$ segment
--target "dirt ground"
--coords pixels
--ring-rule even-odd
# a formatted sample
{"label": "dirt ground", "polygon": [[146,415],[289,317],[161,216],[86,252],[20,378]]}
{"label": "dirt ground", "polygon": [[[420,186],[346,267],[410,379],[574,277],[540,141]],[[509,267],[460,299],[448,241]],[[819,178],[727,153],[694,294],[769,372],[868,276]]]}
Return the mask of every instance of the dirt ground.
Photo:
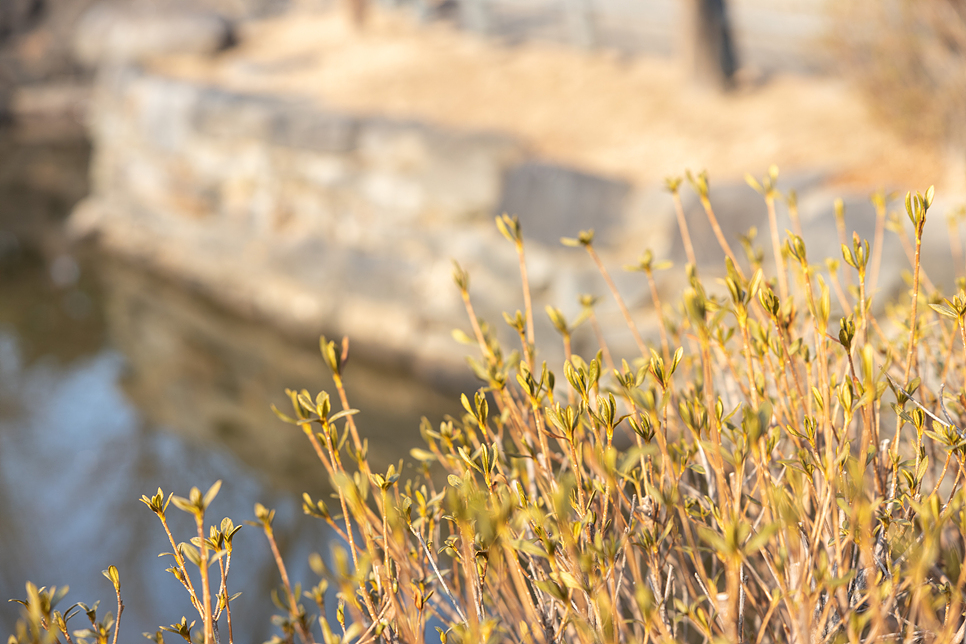
{"label": "dirt ground", "polygon": [[402,14],[374,13],[365,31],[356,32],[338,12],[288,16],[247,26],[238,47],[210,61],[172,58],[155,63],[166,73],[209,80],[237,90],[299,94],[338,108],[430,121],[452,127],[502,131],[518,136],[545,158],[648,185],[688,170],[708,169],[712,181],[734,181],[748,172],[760,176],[772,162],[786,172],[825,170],[836,183],[857,187],[878,186],[921,190],[947,176],[938,151],[904,141],[876,120],[857,92],[835,78],[786,75],[743,79],[736,91],[724,97],[690,88],[675,61],[658,58],[628,57],[609,51],[587,53],[547,44],[531,44],[509,47],[485,41],[441,24],[421,27]]}

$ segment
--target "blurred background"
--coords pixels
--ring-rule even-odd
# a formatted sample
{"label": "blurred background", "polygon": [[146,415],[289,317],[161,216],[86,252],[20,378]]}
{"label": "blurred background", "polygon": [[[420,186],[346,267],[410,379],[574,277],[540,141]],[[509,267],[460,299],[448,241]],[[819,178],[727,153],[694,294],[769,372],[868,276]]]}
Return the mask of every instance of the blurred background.
{"label": "blurred background", "polygon": [[[178,621],[191,607],[156,553],[168,550],[156,520],[137,498],[160,487],[180,494],[225,479],[211,518],[250,519],[255,501],[279,508],[277,532],[294,578],[309,581],[307,554],[326,551],[330,536],[320,522],[302,517],[299,493],[326,496],[326,482],[299,432],[275,419],[269,404],[285,405],[285,388],[332,389],[317,348],[318,334],[352,338],[348,393],[378,466],[410,457],[424,415],[434,424],[459,410],[454,393],[476,388],[451,329],[469,329],[450,275],[452,257],[469,267],[478,311],[496,326],[502,312],[522,308],[515,252],[493,229],[493,216],[507,211],[523,221],[543,359],[554,365],[562,355],[543,306],[559,306],[570,320],[604,287],[584,256],[560,247],[558,238],[591,227],[613,273],[647,249],[679,266],[659,287],[672,303],[686,262],[664,178],[708,169],[714,205],[730,237],[764,229],[765,204],[743,179],[779,165],[781,190],[794,191],[812,257],[838,253],[832,198],[845,199],[847,230],[873,237],[872,190],[938,190],[926,269],[938,284],[964,274],[960,234],[966,200],[966,2],[960,0],[342,0],[0,0],[0,599],[22,597],[24,582],[72,586],[66,602],[112,602],[102,570],[117,564],[126,602],[122,628],[128,638]],[[248,526],[238,535],[230,591],[242,591],[235,631],[254,643],[271,636],[269,590],[279,584],[264,539]],[[694,196],[684,187],[685,207],[706,276],[720,269],[721,255]],[[640,274],[615,275],[646,335],[655,337],[658,316]],[[601,298],[596,312],[615,355],[634,355],[615,308]],[[895,235],[887,238],[881,293],[901,291],[905,258]],[[574,334],[575,350],[592,355],[597,342],[586,324]],[[11,633],[18,615],[15,604],[1,603],[0,630]]]}

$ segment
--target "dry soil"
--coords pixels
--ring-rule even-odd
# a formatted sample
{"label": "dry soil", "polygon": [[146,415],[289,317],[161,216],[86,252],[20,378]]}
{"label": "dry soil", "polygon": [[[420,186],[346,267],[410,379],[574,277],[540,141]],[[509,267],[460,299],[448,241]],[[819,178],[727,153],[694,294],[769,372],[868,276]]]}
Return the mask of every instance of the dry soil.
{"label": "dry soil", "polygon": [[477,38],[442,24],[419,26],[403,14],[376,12],[363,31],[354,30],[339,12],[289,15],[247,26],[239,46],[211,60],[169,58],[155,64],[168,73],[215,82],[236,90],[304,95],[336,108],[425,120],[452,127],[502,131],[522,137],[540,156],[647,185],[691,169],[707,169],[713,180],[737,180],[747,172],[760,176],[772,162],[785,171],[826,171],[834,182],[856,186],[889,186],[901,189],[922,189],[941,176],[942,157],[934,150],[904,140],[877,121],[857,91],[836,78],[780,75],[765,79],[743,79],[737,90],[724,96],[692,89],[674,60],[625,56],[609,51],[587,53],[538,42],[510,47]]}

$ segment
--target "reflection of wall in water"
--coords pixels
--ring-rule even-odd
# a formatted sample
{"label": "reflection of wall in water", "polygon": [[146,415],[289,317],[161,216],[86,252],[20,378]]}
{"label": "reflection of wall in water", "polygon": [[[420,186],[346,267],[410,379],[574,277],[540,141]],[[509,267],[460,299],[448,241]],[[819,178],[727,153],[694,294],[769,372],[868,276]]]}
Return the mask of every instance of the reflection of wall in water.
{"label": "reflection of wall in water", "polygon": [[[21,131],[0,130],[0,518],[0,633],[13,633],[20,608],[6,599],[24,596],[24,582],[71,587],[62,607],[75,602],[112,601],[99,572],[114,563],[123,572],[125,609],[121,631],[126,641],[191,613],[186,594],[156,555],[171,549],[159,523],[137,498],[158,488],[185,495],[192,485],[203,487],[220,478],[226,482],[213,507],[213,522],[230,515],[238,523],[252,517],[255,500],[277,509],[276,530],[293,581],[316,581],[307,571],[307,552],[327,552],[329,533],[321,522],[301,515],[298,496],[256,481],[254,472],[214,444],[207,450],[175,433],[155,432],[115,386],[124,361],[116,352],[106,348],[98,274],[83,252],[76,263],[59,227],[72,204],[86,192],[87,144],[82,140],[63,140]],[[237,642],[264,642],[273,632],[269,594],[278,582],[278,573],[263,534],[247,528],[238,534],[230,584],[246,593],[233,604]],[[177,539],[188,539],[193,527],[187,514],[168,513]],[[169,306],[158,299],[148,315]]]}
{"label": "reflection of wall in water", "polygon": [[[318,487],[325,479],[324,470],[299,428],[281,422],[270,409],[271,402],[287,413],[290,407],[284,388],[308,389],[314,396],[321,388],[331,392],[335,409],[340,409],[335,389],[317,348],[290,341],[269,328],[234,317],[180,285],[158,278],[127,264],[109,260],[100,267],[105,293],[105,313],[111,339],[128,360],[130,372],[125,379],[125,391],[150,421],[203,440],[223,443],[245,462],[268,476],[274,484],[299,491]],[[379,466],[408,456],[409,449],[419,443],[419,418],[426,414],[435,424],[447,413],[458,413],[451,396],[443,396],[405,376],[368,366],[350,358],[345,378],[351,406],[361,410],[356,419],[362,436],[369,439],[369,452]]]}

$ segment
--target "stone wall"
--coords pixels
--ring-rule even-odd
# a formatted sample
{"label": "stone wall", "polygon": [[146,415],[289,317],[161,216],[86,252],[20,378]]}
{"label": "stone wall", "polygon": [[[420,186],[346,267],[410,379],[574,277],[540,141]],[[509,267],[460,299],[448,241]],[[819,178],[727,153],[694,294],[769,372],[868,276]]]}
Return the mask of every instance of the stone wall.
{"label": "stone wall", "polygon": [[[93,194],[76,209],[71,224],[75,234],[96,234],[104,246],[194,285],[237,311],[271,320],[294,335],[350,335],[355,352],[401,365],[431,380],[444,383],[465,375],[464,349],[451,338],[452,328],[469,326],[451,276],[453,258],[471,270],[473,295],[480,314],[502,327],[501,312],[522,308],[515,250],[494,228],[494,215],[505,210],[520,215],[526,235],[529,270],[543,339],[554,333],[541,310],[551,302],[575,317],[579,292],[601,291],[598,276],[584,253],[560,247],[558,238],[594,226],[603,239],[624,239],[641,208],[643,196],[624,183],[535,160],[522,142],[494,133],[449,131],[426,124],[332,111],[283,98],[238,94],[159,76],[129,66],[102,71],[93,102],[90,125],[95,146],[92,168]],[[633,302],[644,296],[644,282],[619,276]],[[663,217],[659,225],[650,225],[652,241],[668,233]]]}
{"label": "stone wall", "polygon": [[[646,336],[656,340],[656,317],[643,275],[619,270],[647,248],[677,264],[660,282],[664,303],[676,304],[683,284],[685,260],[671,201],[662,186],[634,186],[612,178],[591,175],[537,158],[523,142],[494,132],[453,131],[425,123],[343,112],[279,96],[247,95],[125,67],[102,68],[89,115],[94,147],[91,196],[78,206],[69,223],[75,236],[95,236],[104,247],[189,284],[240,314],[266,320],[299,338],[351,336],[354,355],[408,371],[435,384],[456,388],[472,382],[463,357],[474,349],[457,344],[450,335],[454,328],[470,329],[452,278],[452,259],[469,269],[475,308],[512,347],[516,342],[500,314],[523,308],[514,246],[498,235],[492,218],[503,211],[519,216],[523,225],[541,358],[558,365],[562,353],[543,308],[558,305],[571,320],[579,313],[579,294],[604,295],[597,313],[615,356],[635,356],[633,341],[597,270],[583,251],[560,246],[558,239],[591,227],[597,231],[596,246]],[[781,177],[782,190],[795,189],[812,262],[841,255],[831,210],[834,197],[845,196],[849,229],[872,240],[875,220],[864,189],[850,194],[826,185],[820,171]],[[740,182],[712,186],[712,200],[725,233],[737,249],[737,236],[755,225],[770,275],[767,212],[760,196]],[[685,205],[705,284],[713,290],[724,259],[700,205],[685,187]],[[952,281],[946,228],[939,222],[927,227],[926,266],[934,280]],[[896,235],[887,236],[880,285],[885,291],[900,292],[905,261]],[[591,355],[598,345],[586,324],[575,335],[575,349]],[[781,207],[779,230],[792,227]],[[933,210],[947,210],[941,197]]]}

